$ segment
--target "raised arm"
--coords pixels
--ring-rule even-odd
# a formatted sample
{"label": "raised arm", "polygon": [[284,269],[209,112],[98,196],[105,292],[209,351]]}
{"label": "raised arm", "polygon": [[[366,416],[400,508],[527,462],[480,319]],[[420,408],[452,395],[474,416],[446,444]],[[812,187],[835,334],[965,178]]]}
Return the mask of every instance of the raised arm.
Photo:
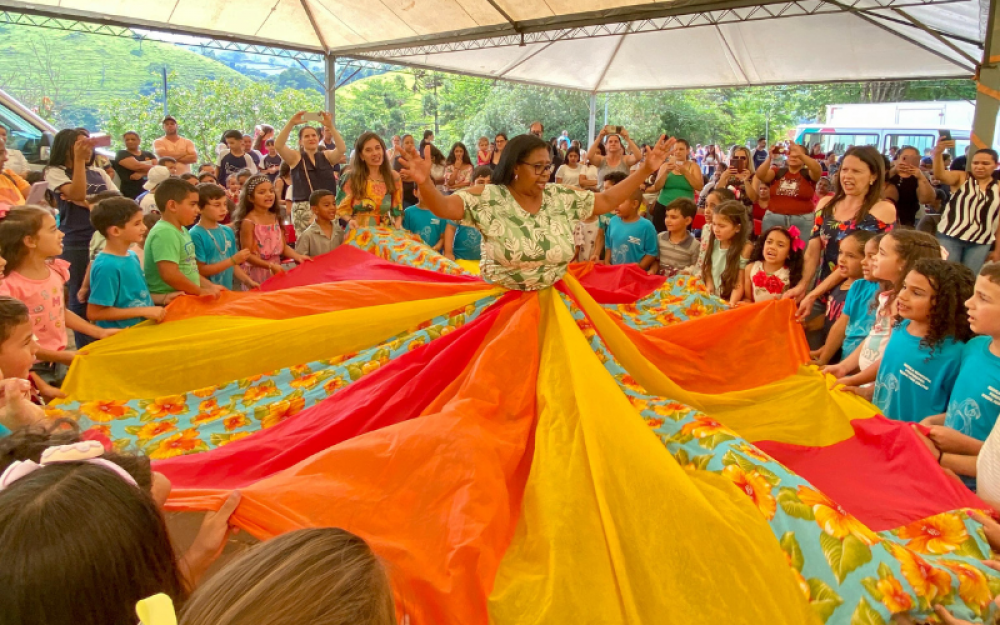
{"label": "raised arm", "polygon": [[[431,165],[431,157],[430,146],[426,146],[422,157],[415,148],[403,148],[404,152],[399,161],[401,168],[399,173],[402,179],[412,181],[417,184],[420,193],[421,203],[437,217],[454,221],[461,221],[465,213],[464,203],[460,197],[454,195],[445,196],[438,191],[430,175]],[[474,188],[469,192],[476,193]]]}
{"label": "raised arm", "polygon": [[641,166],[624,180],[606,191],[599,193],[595,193],[594,202],[594,214],[599,215],[611,212],[635,192],[649,175],[660,168],[664,162],[670,150],[676,141],[673,137],[669,139],[662,135],[654,147],[646,154]]}
{"label": "raised arm", "polygon": [[599,147],[606,135],[606,131],[602,128],[594,142],[589,148],[587,154],[589,164],[599,168],[605,158],[600,154]]}
{"label": "raised arm", "polygon": [[74,161],[71,182],[59,188],[59,192],[68,200],[89,208],[86,204],[87,178],[87,162],[90,156],[92,148],[88,137],[80,136],[74,145],[73,154]]}
{"label": "raised arm", "polygon": [[964,172],[951,171],[945,168],[943,161],[942,155],[945,149],[955,147],[955,141],[939,139],[934,149],[933,166],[933,172],[935,177],[940,181],[948,185],[954,190],[961,186],[965,181],[967,174]]}
{"label": "raised arm", "polygon": [[347,148],[346,143],[339,132],[333,124],[332,115],[326,111],[322,113],[325,134],[329,135],[333,139],[335,146],[335,150],[325,150],[324,154],[332,166],[339,163],[341,158],[347,153]]}
{"label": "raised arm", "polygon": [[775,176],[775,172],[771,169],[772,165],[771,155],[768,150],[765,160],[757,168],[755,172],[755,177],[765,184],[770,184],[773,180]]}
{"label": "raised arm", "polygon": [[301,156],[297,150],[292,150],[287,144],[292,129],[303,122],[302,118],[305,114],[305,111],[300,111],[291,117],[275,138],[275,149],[284,161],[292,168],[298,165]]}
{"label": "raised arm", "polygon": [[637,162],[642,159],[643,155],[641,150],[637,144],[630,137],[627,129],[623,128],[621,135],[624,137],[629,148],[629,153],[625,158],[625,162],[631,167]]}

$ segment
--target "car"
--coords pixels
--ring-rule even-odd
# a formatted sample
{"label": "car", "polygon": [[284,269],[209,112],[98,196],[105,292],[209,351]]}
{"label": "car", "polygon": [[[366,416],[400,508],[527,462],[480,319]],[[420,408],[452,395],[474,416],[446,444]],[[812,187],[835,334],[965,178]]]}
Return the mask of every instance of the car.
{"label": "car", "polygon": [[[52,142],[58,129],[6,92],[0,89],[0,124],[8,131],[7,148],[18,150],[23,154],[31,170],[41,170],[48,162]],[[98,155],[106,158],[109,162],[114,158],[114,153],[104,148],[97,148]],[[103,141],[108,136],[103,133],[91,133],[93,138]]]}

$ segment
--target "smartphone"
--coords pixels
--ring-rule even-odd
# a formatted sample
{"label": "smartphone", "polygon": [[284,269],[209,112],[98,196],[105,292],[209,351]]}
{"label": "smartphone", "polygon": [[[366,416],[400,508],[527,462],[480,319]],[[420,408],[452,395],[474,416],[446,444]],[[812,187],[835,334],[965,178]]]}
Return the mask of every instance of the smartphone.
{"label": "smartphone", "polygon": [[48,183],[44,181],[38,181],[40,182],[33,183],[26,198],[26,205],[47,205],[46,200],[46,191],[48,187]]}
{"label": "smartphone", "polygon": [[949,141],[953,140],[950,130],[946,129],[939,129],[938,132],[940,140]]}
{"label": "smartphone", "polygon": [[321,113],[314,113],[310,112],[303,115],[303,121],[308,122],[322,122],[323,120]]}
{"label": "smartphone", "polygon": [[607,125],[603,128],[606,134],[621,134],[623,127],[621,126]]}
{"label": "smartphone", "polygon": [[108,147],[111,145],[112,139],[110,135],[101,133],[103,134],[98,134],[91,137],[91,142],[93,147]]}

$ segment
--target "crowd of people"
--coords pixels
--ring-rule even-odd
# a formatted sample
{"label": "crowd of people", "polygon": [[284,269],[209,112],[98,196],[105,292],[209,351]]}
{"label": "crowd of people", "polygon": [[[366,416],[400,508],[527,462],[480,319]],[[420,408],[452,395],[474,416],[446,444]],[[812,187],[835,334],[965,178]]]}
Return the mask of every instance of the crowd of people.
{"label": "crowd of people", "polygon": [[[238,495],[206,520],[193,547],[177,559],[159,511],[170,489],[143,458],[114,453],[81,438],[75,423],[45,423],[39,404],[64,396],[59,386],[79,348],[147,320],[160,321],[173,298],[258,288],[268,278],[337,248],[351,230],[378,227],[407,232],[450,259],[478,261],[484,280],[512,290],[537,290],[555,285],[574,261],[633,266],[647,274],[699,276],[710,293],[735,306],[793,298],[813,347],[812,359],[846,390],[868,398],[888,417],[928,427],[921,437],[941,465],[995,506],[1000,501],[1000,268],[996,246],[1000,215],[996,151],[976,149],[960,167],[947,162],[954,143],[942,140],[929,155],[904,145],[887,156],[865,145],[838,154],[788,141],[725,150],[663,135],[655,144],[638,146],[623,126],[605,126],[587,149],[564,133],[545,141],[543,123],[534,121],[523,134],[481,137],[473,150],[460,142],[439,150],[432,131],[384,139],[366,131],[349,148],[328,115],[302,112],[278,130],[263,124],[251,134],[231,129],[222,136],[214,159],[205,162],[170,115],[149,152],[135,131],[122,136],[125,147],[104,165],[86,129],[65,129],[56,135],[47,167],[28,175],[0,140],[0,369],[2,376],[0,419],[0,550],[6,563],[0,575],[6,598],[1,623],[129,623],[137,600],[161,592],[184,606],[181,623],[312,622],[314,613],[343,615],[323,622],[392,623],[395,617],[385,572],[361,539],[336,529],[294,532],[253,549],[196,590],[199,578],[223,545]],[[40,563],[36,553],[49,535],[83,536],[63,562]],[[33,182],[43,187],[42,201],[27,206]],[[314,592],[316,584],[333,585],[337,592]],[[276,610],[275,596],[292,609]]]}

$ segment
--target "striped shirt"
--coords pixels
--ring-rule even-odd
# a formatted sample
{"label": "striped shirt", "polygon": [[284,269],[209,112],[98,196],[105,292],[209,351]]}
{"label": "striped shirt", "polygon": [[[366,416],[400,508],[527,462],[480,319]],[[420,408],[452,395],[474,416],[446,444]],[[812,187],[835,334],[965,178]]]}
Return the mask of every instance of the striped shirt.
{"label": "striped shirt", "polygon": [[992,180],[985,192],[971,175],[953,195],[941,218],[938,229],[940,233],[969,243],[986,245],[993,243],[1000,215],[1000,183]]}
{"label": "striped shirt", "polygon": [[670,239],[670,233],[665,231],[658,234],[659,261],[662,269],[683,270],[697,264],[700,250],[699,241],[689,234],[680,244],[673,243]]}

